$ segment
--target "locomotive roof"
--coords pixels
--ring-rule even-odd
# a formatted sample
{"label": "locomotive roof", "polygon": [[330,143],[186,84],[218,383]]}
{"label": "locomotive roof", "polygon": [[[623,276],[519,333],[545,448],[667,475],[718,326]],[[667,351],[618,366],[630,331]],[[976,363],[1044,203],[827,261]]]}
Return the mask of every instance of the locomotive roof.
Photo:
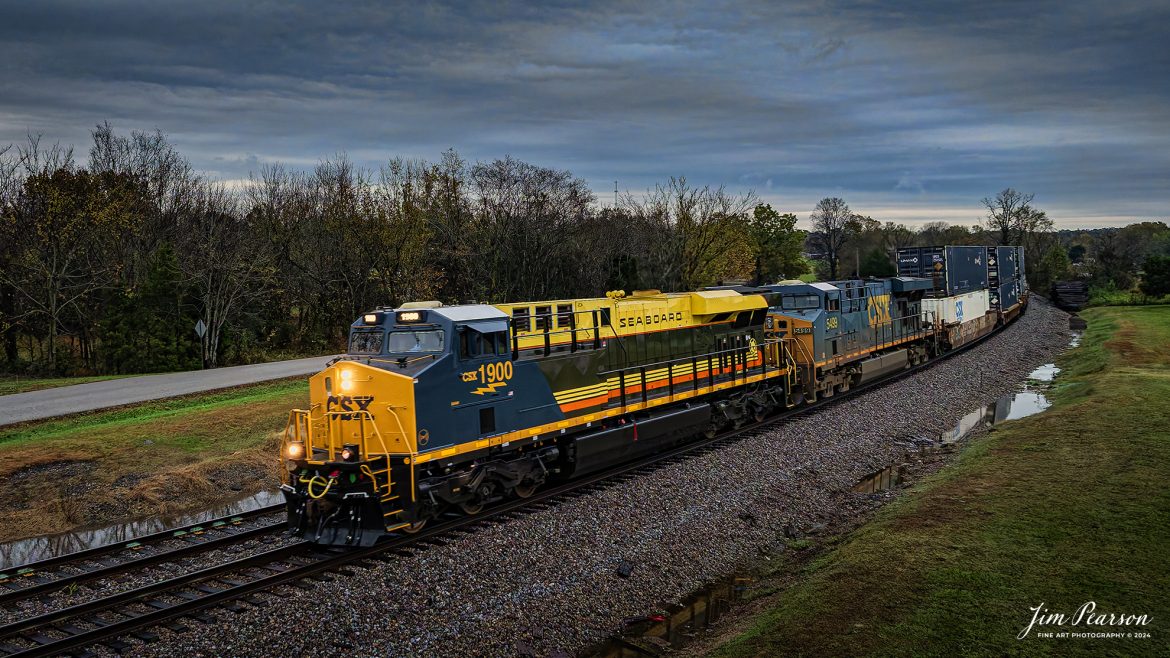
{"label": "locomotive roof", "polygon": [[430,309],[430,313],[443,317],[454,322],[461,322],[477,320],[502,320],[510,317],[494,306],[483,304],[468,304],[466,305],[442,306]]}

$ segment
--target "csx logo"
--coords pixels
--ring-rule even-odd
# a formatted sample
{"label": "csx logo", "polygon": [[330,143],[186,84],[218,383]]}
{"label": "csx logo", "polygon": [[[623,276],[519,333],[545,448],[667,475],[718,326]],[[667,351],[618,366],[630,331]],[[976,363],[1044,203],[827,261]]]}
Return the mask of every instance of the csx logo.
{"label": "csx logo", "polygon": [[[369,412],[368,406],[374,401],[374,396],[351,396],[345,395],[337,396],[331,395],[327,398],[326,405],[326,412]],[[356,418],[357,414],[351,413],[344,413],[338,416],[343,420],[348,420]]]}
{"label": "csx logo", "polygon": [[888,295],[876,295],[869,298],[868,313],[869,326],[874,327],[889,323],[891,320],[889,309],[890,300]]}

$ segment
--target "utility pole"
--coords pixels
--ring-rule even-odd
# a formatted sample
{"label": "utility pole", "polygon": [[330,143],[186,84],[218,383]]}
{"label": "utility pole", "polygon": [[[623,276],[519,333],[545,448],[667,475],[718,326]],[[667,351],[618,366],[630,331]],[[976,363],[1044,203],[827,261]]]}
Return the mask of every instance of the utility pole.
{"label": "utility pole", "polygon": [[618,182],[619,181],[615,180],[614,197],[614,209],[616,210],[618,206]]}

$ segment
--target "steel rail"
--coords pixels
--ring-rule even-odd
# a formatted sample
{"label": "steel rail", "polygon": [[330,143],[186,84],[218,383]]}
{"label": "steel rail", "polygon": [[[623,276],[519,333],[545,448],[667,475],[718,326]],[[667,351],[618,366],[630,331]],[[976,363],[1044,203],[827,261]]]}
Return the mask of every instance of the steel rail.
{"label": "steel rail", "polygon": [[271,534],[285,527],[287,522],[282,520],[278,522],[234,532],[235,526],[221,526],[208,529],[225,533],[219,536],[202,538],[179,547],[133,558],[75,574],[37,582],[32,585],[0,591],[0,605],[9,604],[94,580],[119,574],[132,569],[138,569],[172,561],[185,557],[214,550],[253,538]]}
{"label": "steel rail", "polygon": [[175,533],[184,532],[188,533],[199,528],[206,529],[220,522],[229,523],[236,519],[246,519],[282,511],[286,506],[282,503],[212,519],[198,523],[194,523],[141,536],[85,549],[8,568],[0,571],[5,574],[23,573],[39,571],[69,563],[94,558],[128,549],[130,544],[138,543],[144,545],[175,538]]}

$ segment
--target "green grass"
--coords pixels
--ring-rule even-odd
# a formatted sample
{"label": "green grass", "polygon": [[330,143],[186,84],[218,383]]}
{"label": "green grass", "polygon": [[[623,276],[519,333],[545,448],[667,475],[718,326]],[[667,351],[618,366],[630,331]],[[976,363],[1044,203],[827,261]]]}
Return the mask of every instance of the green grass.
{"label": "green grass", "polygon": [[[284,428],[290,408],[307,406],[308,385],[304,378],[267,383],[0,429],[0,486],[6,493],[0,499],[0,540],[61,531],[80,525],[200,508],[272,485],[278,481],[275,435]],[[54,475],[23,476],[22,472],[38,473],[42,467]],[[65,492],[86,491],[80,500]],[[55,469],[68,464],[63,476]]]}
{"label": "green grass", "polygon": [[131,375],[111,375],[82,377],[34,378],[0,374],[0,395],[6,395],[64,386],[123,378]]}
{"label": "green grass", "polygon": [[[1170,641],[1170,399],[1170,307],[1108,307],[1084,311],[1089,327],[1079,348],[1062,357],[1060,385],[1052,392],[1053,407],[1042,414],[1001,426],[966,448],[957,461],[884,508],[876,518],[810,564],[793,587],[779,594],[745,632],[715,650],[716,656],[827,655],[1165,655]],[[1033,617],[1029,608],[1042,604],[1051,611],[1070,613],[1090,599],[1103,612],[1151,615],[1150,639],[1058,639],[1016,636]],[[1052,627],[1058,631],[1101,630],[1082,626]]]}
{"label": "green grass", "polygon": [[[241,412],[254,416],[254,410],[276,400],[281,404],[307,399],[308,384],[300,378],[254,385],[171,399],[147,402],[107,411],[36,422],[0,429],[0,451],[33,443],[83,440],[113,434],[130,439],[160,436],[177,439],[178,443],[190,449],[222,448],[237,444],[239,438],[225,437],[213,421],[222,414],[234,416]],[[274,418],[262,418],[260,422],[269,423]],[[282,417],[276,420],[283,421],[288,412],[286,407]]]}
{"label": "green grass", "polygon": [[1092,287],[1089,291],[1089,306],[1121,306],[1163,304],[1170,304],[1170,295],[1159,297],[1148,297],[1136,289],[1130,290],[1119,290],[1113,287]]}

